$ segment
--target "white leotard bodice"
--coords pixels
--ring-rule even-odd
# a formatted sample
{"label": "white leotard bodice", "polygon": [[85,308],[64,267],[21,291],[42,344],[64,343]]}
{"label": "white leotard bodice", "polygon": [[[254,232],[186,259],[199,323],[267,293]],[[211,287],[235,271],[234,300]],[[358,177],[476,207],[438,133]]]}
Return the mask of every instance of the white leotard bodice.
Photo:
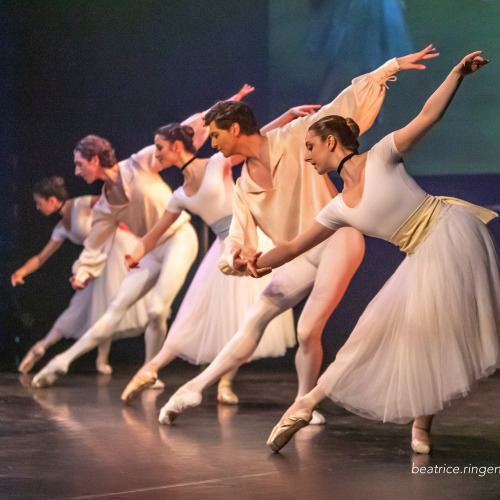
{"label": "white leotard bodice", "polygon": [[88,235],[90,230],[92,217],[92,208],[91,206],[92,196],[90,195],[73,198],[72,203],[70,221],[70,228],[68,231],[65,227],[62,220],[57,223],[53,230],[51,239],[57,241],[63,241],[68,238],[73,244],[82,245],[84,240]]}
{"label": "white leotard bodice", "polygon": [[356,207],[350,208],[344,202],[341,194],[332,199],[318,215],[316,220],[324,226],[334,230],[348,226],[354,227],[366,235],[389,240],[408,218],[420,205],[424,200],[426,194],[406,172],[401,154],[397,151],[394,141],[394,134],[390,133],[368,152],[365,169],[365,177],[363,193],[360,201]]}
{"label": "white leotard bodice", "polygon": [[176,213],[180,213],[184,209],[201,217],[206,223],[210,225],[223,218],[232,214],[232,199],[234,188],[234,184],[231,173],[229,162],[221,153],[217,153],[210,158],[206,166],[205,174],[199,189],[194,195],[190,196],[186,195],[182,186],[175,190],[166,207],[167,210]]}

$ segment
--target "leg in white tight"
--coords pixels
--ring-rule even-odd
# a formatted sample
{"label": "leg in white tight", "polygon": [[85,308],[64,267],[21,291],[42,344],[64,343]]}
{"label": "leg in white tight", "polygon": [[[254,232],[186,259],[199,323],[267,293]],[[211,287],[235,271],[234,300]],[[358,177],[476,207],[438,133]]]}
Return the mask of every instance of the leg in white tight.
{"label": "leg in white tight", "polygon": [[168,423],[184,408],[200,404],[202,390],[217,380],[225,373],[239,366],[247,360],[255,350],[267,324],[278,314],[298,303],[312,288],[314,292],[308,300],[305,308],[302,313],[298,331],[299,345],[296,361],[299,380],[299,395],[305,394],[315,386],[322,360],[321,333],[328,318],[340,300],[362,259],[364,252],[364,241],[361,234],[349,227],[338,231],[328,240],[318,247],[282,267],[277,271],[261,296],[246,314],[242,325],[237,333],[210,365],[199,375],[181,387],[172,397],[160,413],[160,422]]}
{"label": "leg in white tight", "polygon": [[364,239],[360,233],[350,228],[344,228],[335,233],[317,255],[312,254],[312,258],[317,267],[314,285],[298,321],[297,332],[299,347],[297,351],[295,361],[298,377],[298,399],[314,388],[318,378],[323,356],[321,337],[326,323],[343,296],[364,255]]}
{"label": "leg in white tight", "polygon": [[[157,336],[166,333],[166,317],[171,304],[181,286],[197,252],[197,241],[195,232],[190,224],[184,224],[169,240],[142,259],[139,268],[130,272],[122,283],[118,292],[105,314],[70,348],[52,360],[33,380],[33,386],[40,387],[52,384],[58,376],[67,372],[70,363],[75,359],[104,341],[112,339],[114,333],[122,317],[129,308],[155,286],[154,294],[151,301],[150,318],[155,323],[146,337],[146,352],[151,356],[156,353],[155,348],[159,349]],[[162,315],[165,319],[165,326],[161,327],[159,319]],[[167,312],[162,314],[161,307],[167,307]],[[167,267],[164,271],[162,266]]]}
{"label": "leg in white tight", "polygon": [[154,251],[161,251],[162,256],[160,273],[150,299],[148,322],[145,334],[146,352],[146,362],[152,359],[160,350],[165,339],[167,331],[167,319],[170,314],[171,305],[180,290],[195,259],[198,251],[198,242],[195,231],[190,224],[184,224],[167,242]]}
{"label": "leg in white tight", "polygon": [[141,262],[141,267],[130,272],[122,283],[115,297],[102,317],[79,339],[68,349],[53,359],[33,380],[33,386],[42,387],[53,384],[57,377],[66,373],[71,362],[103,342],[111,339],[116,328],[127,310],[153,287],[160,272],[160,264],[147,255]]}
{"label": "leg in white tight", "polygon": [[[297,259],[276,271],[270,283],[256,301],[247,312],[237,333],[205,370],[196,377],[182,386],[170,399],[160,413],[160,422],[169,423],[182,409],[199,404],[202,390],[215,382],[227,373],[232,371],[248,360],[255,351],[260,340],[267,326],[272,319],[302,300],[311,289],[314,278],[314,266],[302,259]],[[300,278],[307,274],[306,279]]]}

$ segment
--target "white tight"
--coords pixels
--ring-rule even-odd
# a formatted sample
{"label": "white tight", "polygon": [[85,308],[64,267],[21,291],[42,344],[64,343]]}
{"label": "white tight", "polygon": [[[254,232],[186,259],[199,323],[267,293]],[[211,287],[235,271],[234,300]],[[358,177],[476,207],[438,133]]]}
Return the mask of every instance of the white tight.
{"label": "white tight", "polygon": [[196,257],[198,249],[198,240],[194,230],[190,224],[186,223],[179,228],[166,242],[156,248],[140,261],[140,268],[132,270],[121,284],[117,294],[102,317],[76,342],[67,350],[57,357],[57,364],[66,367],[75,359],[92,349],[105,340],[111,339],[121,319],[127,310],[137,301],[152,289],[149,301],[149,308],[148,323],[145,334],[146,352],[146,361],[152,358],[161,347],[167,332],[166,321],[170,313],[170,308],[172,303],[183,284],[190,268]]}
{"label": "white tight", "polygon": [[270,283],[246,314],[242,324],[233,338],[205,370],[183,386],[190,391],[199,392],[216,381],[227,372],[239,366],[248,360],[255,350],[268,324],[274,317],[298,303],[310,292],[298,323],[298,348],[295,361],[298,377],[298,397],[305,395],[315,386],[318,377],[322,359],[321,335],[326,322],[342,297],[351,279],[362,260],[364,253],[364,241],[362,235],[351,228],[342,228],[329,239],[276,271]]}

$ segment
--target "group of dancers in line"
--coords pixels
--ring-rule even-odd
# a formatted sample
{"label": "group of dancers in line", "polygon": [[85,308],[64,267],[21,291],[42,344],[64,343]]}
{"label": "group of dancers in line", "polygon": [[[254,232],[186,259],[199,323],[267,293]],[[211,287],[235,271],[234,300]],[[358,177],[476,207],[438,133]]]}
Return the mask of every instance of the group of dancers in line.
{"label": "group of dancers in line", "polygon": [[[104,180],[102,195],[85,203],[92,208],[92,223],[84,235],[84,249],[73,268],[74,301],[90,287],[106,289],[105,313],[92,314],[92,324],[69,349],[56,357],[33,378],[33,387],[51,386],[75,358],[99,345],[98,370],[110,371],[105,358],[110,340],[145,328],[146,362],[125,388],[121,399],[130,403],[146,388],[158,386],[158,371],[178,355],[194,363],[211,362],[205,370],[177,390],[160,411],[159,421],[168,425],[184,410],[200,404],[204,388],[219,381],[218,400],[230,404],[238,403],[230,384],[239,365],[256,357],[279,356],[295,342],[289,309],[307,296],[297,327],[297,398],[270,434],[268,446],[278,452],[302,426],[325,421],[314,408],[325,397],[366,418],[402,423],[413,421],[411,447],[416,453],[429,453],[432,418],[453,398],[466,395],[475,381],[492,373],[500,366],[500,265],[486,223],[498,214],[458,199],[428,196],[405,171],[402,156],[441,119],[464,78],[488,63],[478,51],[467,55],[450,73],[411,123],[385,137],[366,153],[358,153],[358,136],[372,125],[384,100],[387,82],[397,70],[426,68],[419,61],[438,56],[432,45],[417,53],[394,59],[356,80],[329,104],[322,106],[298,106],[259,130],[251,109],[239,99],[253,89],[246,86],[238,94],[183,122],[159,128],[153,145],[117,164],[111,144],[93,135],[79,141],[74,152],[76,172],[88,182]],[[352,334],[324,374],[318,379],[322,360],[321,335],[326,322],[340,300],[364,255],[364,233],[397,244],[407,257],[362,314]],[[184,209],[201,216],[218,237],[200,266],[166,338],[166,317],[198,249],[195,235]],[[37,207],[45,213],[60,212],[62,218],[58,225],[60,234],[72,234],[76,201],[35,192]],[[64,335],[59,319],[45,340],[31,349],[19,368],[27,372],[42,355],[47,344]],[[42,264],[57,248],[62,236],[56,236],[43,251],[12,276],[13,285]],[[184,175],[184,185],[172,193],[156,172],[171,166],[178,166]],[[116,259],[129,271],[114,292],[107,269]],[[208,134],[218,153],[208,159],[198,158],[196,152]],[[336,169],[345,185],[340,195],[325,174]],[[241,178],[233,185],[230,166],[245,160]],[[123,222],[139,239],[120,229]]]}

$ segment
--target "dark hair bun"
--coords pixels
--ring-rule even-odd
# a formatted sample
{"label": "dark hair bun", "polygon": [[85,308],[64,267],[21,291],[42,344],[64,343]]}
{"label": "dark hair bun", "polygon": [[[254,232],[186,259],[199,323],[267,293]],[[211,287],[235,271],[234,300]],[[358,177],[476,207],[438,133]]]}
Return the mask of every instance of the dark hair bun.
{"label": "dark hair bun", "polygon": [[185,125],[181,127],[184,133],[185,132],[190,138],[194,137],[194,130],[191,126],[187,125]]}
{"label": "dark hair bun", "polygon": [[348,117],[345,120],[347,125],[357,140],[360,134],[360,130],[358,125],[352,118]]}

